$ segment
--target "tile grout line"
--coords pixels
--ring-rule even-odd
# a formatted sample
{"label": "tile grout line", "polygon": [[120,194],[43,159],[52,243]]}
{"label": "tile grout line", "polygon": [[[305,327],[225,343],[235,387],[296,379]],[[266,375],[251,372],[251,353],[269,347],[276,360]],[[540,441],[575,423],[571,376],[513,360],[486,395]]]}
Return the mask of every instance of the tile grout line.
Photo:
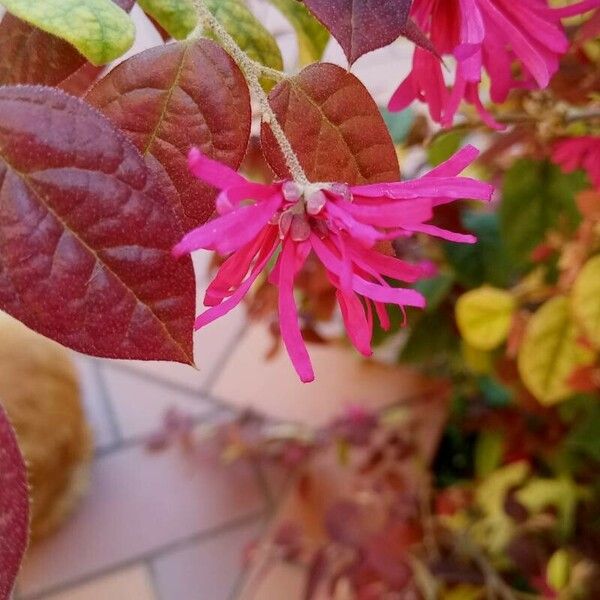
{"label": "tile grout line", "polygon": [[146,558],[143,562],[144,566],[148,573],[148,577],[152,588],[153,596],[153,600],[163,600],[163,596],[161,592],[160,587],[158,583],[158,578],[154,564],[153,560]]}
{"label": "tile grout line", "polygon": [[156,549],[122,561],[118,563],[93,571],[81,576],[30,595],[20,595],[19,600],[45,600],[48,596],[58,593],[63,592],[103,577],[126,569],[138,564],[154,561],[171,552],[183,549],[195,543],[207,542],[218,537],[259,521],[266,517],[264,508],[218,526],[213,527],[169,543]]}
{"label": "tile grout line", "polygon": [[118,422],[112,403],[110,395],[105,379],[103,365],[100,361],[94,360],[93,363],[93,368],[94,376],[100,395],[111,431],[111,432],[115,439],[115,443],[110,445],[118,448],[123,441],[123,435]]}
{"label": "tile grout line", "polygon": [[[140,434],[125,438],[119,444],[115,444],[102,448],[96,453],[96,457],[100,459],[122,450],[125,450],[145,445],[149,437],[154,432],[150,431],[146,434]],[[205,423],[209,424],[218,417],[226,413],[226,409],[219,406],[215,406],[203,414],[190,416],[191,421],[193,426],[199,426]],[[151,456],[160,452],[160,450],[154,452],[148,449],[148,455]],[[157,429],[161,424],[157,423]],[[173,443],[171,447],[176,445]]]}
{"label": "tile grout line", "polygon": [[201,391],[207,394],[209,394],[227,365],[232,356],[234,349],[241,341],[245,336],[249,328],[249,320],[246,316],[242,325],[238,327],[235,335],[221,352],[219,358],[211,371],[209,372],[205,381],[201,387]]}

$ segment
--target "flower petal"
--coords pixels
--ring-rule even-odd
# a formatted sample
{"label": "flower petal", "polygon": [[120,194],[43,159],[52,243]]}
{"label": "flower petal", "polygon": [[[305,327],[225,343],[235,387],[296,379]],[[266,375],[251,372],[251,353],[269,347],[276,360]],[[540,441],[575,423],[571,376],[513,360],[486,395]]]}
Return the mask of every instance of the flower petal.
{"label": "flower petal", "polygon": [[288,236],[283,244],[283,249],[279,259],[279,314],[280,328],[283,341],[289,356],[301,380],[305,383],[314,381],[314,373],[308,353],[299,326],[297,309],[294,298],[293,287],[298,265],[297,260],[296,245]]}
{"label": "flower petal", "polygon": [[[352,288],[358,293],[375,301],[379,302],[418,307],[423,308],[425,305],[425,299],[420,293],[412,289],[400,288],[394,288],[370,282],[355,274],[352,275]],[[339,278],[342,271],[341,261],[316,235],[311,234],[311,244],[317,255],[325,267]]]}
{"label": "flower petal", "polygon": [[221,190],[231,187],[244,185],[247,181],[243,176],[227,166],[217,161],[210,159],[197,148],[193,146],[188,155],[188,166],[191,172],[197,177],[207,183]]}
{"label": "flower petal", "polygon": [[353,292],[346,293],[338,288],[336,295],[339,304],[346,329],[349,337],[354,346],[365,356],[372,356],[372,351],[371,343],[372,337],[372,323],[370,323],[364,307],[358,296]]}
{"label": "flower petal", "polygon": [[228,313],[236,307],[244,297],[257,278],[264,269],[276,250],[277,246],[276,232],[272,231],[262,250],[250,275],[235,291],[231,296],[216,306],[210,308],[196,318],[195,325],[195,329],[197,330],[212,322]]}

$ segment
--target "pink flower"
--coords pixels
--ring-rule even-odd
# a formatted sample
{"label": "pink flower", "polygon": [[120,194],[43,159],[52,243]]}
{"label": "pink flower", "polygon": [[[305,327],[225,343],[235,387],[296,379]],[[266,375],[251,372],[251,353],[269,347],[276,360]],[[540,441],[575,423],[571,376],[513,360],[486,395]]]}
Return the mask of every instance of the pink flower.
{"label": "pink flower", "polygon": [[557,142],[554,146],[552,154],[552,160],[568,173],[581,169],[586,171],[592,184],[600,190],[600,136],[584,136],[580,137],[563,139]]}
{"label": "pink flower", "polygon": [[376,249],[377,243],[420,232],[457,242],[474,243],[475,237],[446,231],[428,223],[435,206],[464,198],[489,200],[493,191],[490,185],[458,175],[479,154],[474,147],[467,147],[419,180],[356,186],[333,183],[299,185],[289,180],[268,185],[250,182],[236,172],[193,149],[189,156],[189,168],[199,178],[221,190],[216,202],[218,217],[188,233],[174,249],[175,255],[183,255],[199,249],[213,250],[227,257],[206,292],[204,303],[209,308],[196,319],[196,328],[200,328],[231,311],[239,303],[262,272],[269,271],[269,279],[279,290],[278,306],[282,338],[290,358],[302,381],[307,382],[314,380],[313,369],[301,334],[297,309],[294,298],[294,279],[312,251],[322,263],[335,290],[349,338],[361,353],[370,356],[374,312],[384,328],[390,326],[385,305],[424,307],[424,297],[415,290],[390,285],[385,278],[411,283],[432,273],[430,264],[412,264],[383,254]]}
{"label": "pink flower", "polygon": [[[429,37],[441,55],[453,55],[456,60],[454,79],[449,90],[444,82],[442,65],[436,58],[420,48],[415,48],[412,71],[390,99],[389,110],[396,111],[405,109],[415,98],[427,103],[433,119],[445,126],[451,125],[462,100],[474,105],[483,121],[495,129],[500,127],[483,106],[480,97],[480,86],[484,71],[488,74],[491,84],[490,96],[493,102],[500,103],[505,101],[510,91],[515,88],[545,89],[558,68],[560,57],[567,52],[569,43],[561,23],[562,18],[586,12],[600,5],[600,0],[587,0],[559,9],[549,8],[547,0],[414,0],[411,16]],[[520,67],[517,73],[514,69],[516,64]]]}

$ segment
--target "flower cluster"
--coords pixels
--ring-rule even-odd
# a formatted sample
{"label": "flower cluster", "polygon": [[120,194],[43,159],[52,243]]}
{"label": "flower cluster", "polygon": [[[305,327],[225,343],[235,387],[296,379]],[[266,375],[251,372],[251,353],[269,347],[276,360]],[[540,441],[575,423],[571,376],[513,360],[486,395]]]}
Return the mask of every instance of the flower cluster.
{"label": "flower cluster", "polygon": [[600,6],[600,0],[586,0],[558,9],[549,7],[547,0],[423,0],[414,0],[411,17],[429,37],[440,55],[452,55],[456,61],[454,79],[449,88],[445,84],[441,61],[428,51],[417,47],[414,52],[412,71],[399,87],[390,101],[389,108],[394,111],[401,110],[417,99],[427,103],[433,119],[445,126],[451,125],[462,100],[475,106],[482,120],[491,127],[500,128],[498,124],[483,106],[480,95],[484,71],[489,75],[491,100],[496,103],[504,102],[512,88],[545,89],[558,68],[560,57],[567,52],[569,44],[560,19],[584,13]]}
{"label": "flower cluster", "polygon": [[600,136],[590,136],[592,135],[572,138],[565,138],[558,141],[554,146],[552,156],[552,160],[557,164],[566,172],[572,172],[579,169],[583,169],[587,173],[590,180],[597,189],[600,189]]}
{"label": "flower cluster", "polygon": [[294,280],[312,251],[321,261],[336,292],[337,298],[350,339],[361,353],[370,356],[374,313],[385,329],[389,324],[385,304],[423,308],[426,301],[416,290],[391,285],[387,279],[410,283],[432,274],[430,263],[411,264],[380,252],[377,245],[400,237],[423,233],[453,241],[471,243],[476,240],[473,236],[449,232],[429,223],[435,206],[463,198],[490,200],[493,189],[490,185],[459,175],[477,156],[477,149],[467,146],[453,157],[418,180],[355,186],[333,183],[300,185],[290,180],[267,185],[250,182],[236,172],[193,149],[189,156],[190,169],[196,176],[221,190],[216,202],[218,217],[187,234],[174,250],[175,255],[183,255],[199,249],[213,250],[227,257],[207,290],[203,303],[209,308],[196,319],[196,329],[200,328],[231,311],[243,298],[261,273],[269,271],[269,281],[278,287],[278,306],[282,339],[302,382],[314,380],[313,369],[299,328],[299,317],[294,297]]}

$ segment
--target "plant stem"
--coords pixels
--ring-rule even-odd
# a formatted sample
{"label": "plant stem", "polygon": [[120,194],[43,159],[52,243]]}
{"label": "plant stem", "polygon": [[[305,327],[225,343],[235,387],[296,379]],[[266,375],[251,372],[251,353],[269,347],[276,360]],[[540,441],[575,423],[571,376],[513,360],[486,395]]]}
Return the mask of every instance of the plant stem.
{"label": "plant stem", "polygon": [[193,0],[199,19],[198,30],[208,29],[213,32],[217,39],[236,62],[245,75],[251,90],[260,103],[263,121],[268,124],[283,154],[285,161],[294,181],[302,185],[307,185],[309,181],[283,129],[269,103],[268,98],[260,83],[260,77],[265,76],[277,80],[282,79],[284,75],[278,71],[262,65],[251,59],[240,47],[237,43],[210,11],[203,0]]}

